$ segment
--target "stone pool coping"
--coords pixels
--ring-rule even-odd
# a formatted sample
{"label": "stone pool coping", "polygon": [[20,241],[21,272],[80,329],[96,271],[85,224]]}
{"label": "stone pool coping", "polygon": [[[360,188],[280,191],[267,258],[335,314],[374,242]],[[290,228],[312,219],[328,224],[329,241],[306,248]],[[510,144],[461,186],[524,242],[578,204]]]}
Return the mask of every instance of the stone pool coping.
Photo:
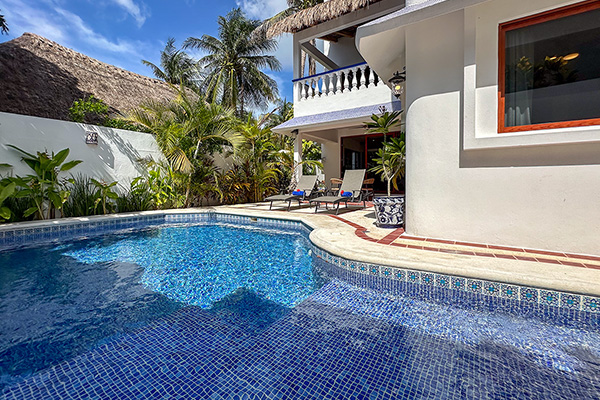
{"label": "stone pool coping", "polygon": [[[35,221],[0,225],[0,239],[7,232],[17,229],[32,232],[46,231],[74,224],[90,225],[93,229],[96,222],[102,222],[105,227],[107,221],[114,222],[115,228],[126,227],[146,216],[149,222],[155,221],[166,215],[188,214],[211,212],[244,216],[287,220],[301,222],[312,228],[310,239],[313,244],[333,255],[351,261],[454,276],[543,289],[600,297],[600,270],[545,263],[534,263],[520,260],[470,256],[472,255],[434,252],[385,245],[380,243],[363,240],[355,234],[356,228],[340,219],[333,219],[330,215],[249,209],[236,206],[220,206],[216,207],[150,211],[100,216],[80,217],[43,221]],[[361,216],[357,213],[353,212],[353,220]],[[45,239],[40,234],[40,241]]]}

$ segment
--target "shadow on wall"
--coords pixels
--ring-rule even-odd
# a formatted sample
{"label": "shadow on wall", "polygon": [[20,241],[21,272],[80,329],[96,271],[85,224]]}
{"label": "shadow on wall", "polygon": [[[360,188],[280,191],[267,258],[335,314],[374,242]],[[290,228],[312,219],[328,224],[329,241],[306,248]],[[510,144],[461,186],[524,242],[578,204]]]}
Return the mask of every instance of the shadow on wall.
{"label": "shadow on wall", "polygon": [[596,165],[600,165],[600,144],[595,143],[591,144],[578,143],[576,144],[560,144],[541,146],[513,147],[500,149],[464,150],[460,149],[459,162],[460,168],[505,167],[559,166]]}
{"label": "shadow on wall", "polygon": [[69,120],[68,110],[72,105],[73,101],[92,94],[78,89],[78,79],[68,72],[55,64],[9,42],[4,44],[4,51],[0,53],[0,111],[12,113],[36,116],[54,119]]}
{"label": "shadow on wall", "polygon": [[[140,161],[144,156],[140,154],[138,150],[133,146],[131,142],[124,140],[122,136],[116,133],[114,129],[103,127],[96,127],[98,130],[101,138],[106,138],[112,142],[119,149],[121,153],[128,157],[131,163],[135,168],[139,175],[142,175],[146,173],[146,170]],[[114,168],[114,157],[113,160],[113,164],[112,168]],[[136,134],[142,134],[141,132]]]}

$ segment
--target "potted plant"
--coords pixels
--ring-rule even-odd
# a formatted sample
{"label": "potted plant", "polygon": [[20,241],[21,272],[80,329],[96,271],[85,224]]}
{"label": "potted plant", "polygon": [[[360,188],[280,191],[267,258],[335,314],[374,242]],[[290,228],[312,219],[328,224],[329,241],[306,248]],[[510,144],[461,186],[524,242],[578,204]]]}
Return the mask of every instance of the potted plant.
{"label": "potted plant", "polygon": [[405,170],[405,136],[402,131],[398,137],[393,137],[388,140],[387,135],[393,127],[399,126],[400,112],[394,112],[390,113],[385,110],[380,116],[374,115],[371,117],[373,121],[366,124],[369,133],[384,133],[384,142],[382,147],[377,152],[377,157],[373,159],[376,165],[369,170],[379,175],[387,182],[387,196],[376,196],[373,200],[375,212],[377,220],[377,225],[381,227],[398,227],[403,225],[404,221],[404,195],[392,196],[391,191],[392,186],[398,191],[398,180],[404,176]]}

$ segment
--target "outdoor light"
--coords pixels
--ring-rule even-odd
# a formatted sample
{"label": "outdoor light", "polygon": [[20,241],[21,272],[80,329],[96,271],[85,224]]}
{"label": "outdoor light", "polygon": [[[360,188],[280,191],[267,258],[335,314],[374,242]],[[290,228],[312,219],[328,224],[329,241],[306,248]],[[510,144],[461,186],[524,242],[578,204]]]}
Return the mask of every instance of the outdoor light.
{"label": "outdoor light", "polygon": [[98,135],[96,132],[88,131],[86,133],[86,144],[90,144],[97,145],[98,143]]}
{"label": "outdoor light", "polygon": [[396,98],[400,98],[402,96],[404,89],[404,84],[406,80],[406,68],[404,67],[402,72],[397,71],[389,80],[388,82],[392,85],[392,91]]}
{"label": "outdoor light", "polygon": [[572,60],[578,57],[579,55],[579,53],[571,53],[563,57],[563,60],[568,61]]}

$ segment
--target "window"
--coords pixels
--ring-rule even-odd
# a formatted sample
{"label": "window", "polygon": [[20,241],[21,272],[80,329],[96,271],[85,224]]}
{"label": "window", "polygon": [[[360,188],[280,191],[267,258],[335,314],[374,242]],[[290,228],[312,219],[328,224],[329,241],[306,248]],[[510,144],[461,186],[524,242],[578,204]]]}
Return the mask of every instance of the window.
{"label": "window", "polygon": [[499,132],[507,132],[591,125],[600,125],[600,1],[588,1],[502,24],[499,30]]}

